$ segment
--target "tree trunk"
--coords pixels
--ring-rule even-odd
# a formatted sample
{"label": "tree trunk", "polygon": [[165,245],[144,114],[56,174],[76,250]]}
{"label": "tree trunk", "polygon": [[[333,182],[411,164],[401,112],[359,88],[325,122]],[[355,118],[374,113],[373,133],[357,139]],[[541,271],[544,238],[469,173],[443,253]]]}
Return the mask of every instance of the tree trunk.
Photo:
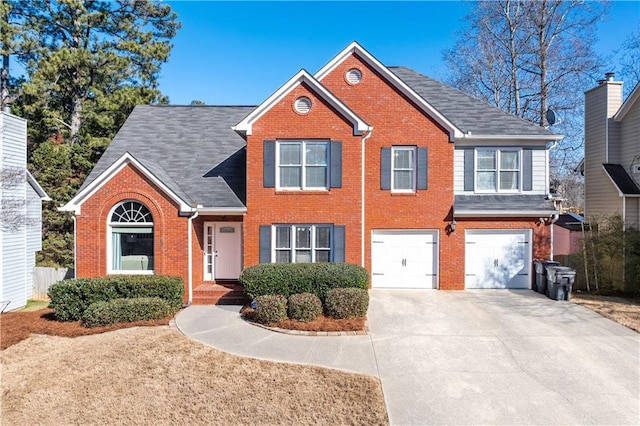
{"label": "tree trunk", "polygon": [[7,54],[2,55],[3,59],[3,66],[0,72],[0,110],[4,110],[5,106],[8,106],[9,100],[9,55]]}
{"label": "tree trunk", "polygon": [[83,105],[83,100],[77,95],[73,98],[72,103],[71,122],[70,127],[71,139],[70,143],[71,145],[75,144],[78,140],[79,136],[79,132],[82,122],[81,116]]}

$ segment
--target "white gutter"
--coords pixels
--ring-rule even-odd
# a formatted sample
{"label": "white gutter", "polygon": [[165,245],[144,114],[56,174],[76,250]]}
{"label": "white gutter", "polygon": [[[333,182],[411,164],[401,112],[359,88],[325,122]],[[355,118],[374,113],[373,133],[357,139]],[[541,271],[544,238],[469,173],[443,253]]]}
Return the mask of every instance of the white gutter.
{"label": "white gutter", "polygon": [[554,210],[521,211],[508,211],[486,210],[477,210],[461,211],[456,209],[455,214],[456,218],[490,217],[533,217],[537,218],[545,216],[552,216],[558,213]]}
{"label": "white gutter", "polygon": [[545,135],[500,135],[478,134],[472,134],[468,132],[457,138],[456,137],[456,141],[463,140],[504,140],[517,141],[521,142],[526,140],[535,141],[558,141],[564,138],[564,136],[555,134]]}
{"label": "white gutter", "polygon": [[193,220],[198,217],[199,211],[196,210],[194,214],[188,218],[188,300],[187,305],[191,305],[193,298],[193,284],[192,273],[193,269],[192,260],[193,256],[192,251],[192,242]]}
{"label": "white gutter", "polygon": [[76,234],[77,236],[76,223],[76,216],[72,214],[73,226],[73,242],[74,272],[74,278],[78,277],[77,276],[77,241]]}
{"label": "white gutter", "polygon": [[247,213],[247,207],[205,207],[199,206],[193,210],[198,213],[207,214],[212,214],[233,215],[243,215]]}
{"label": "white gutter", "polygon": [[373,127],[369,127],[367,134],[362,138],[361,143],[361,265],[364,269],[365,265],[365,141],[372,135]]}

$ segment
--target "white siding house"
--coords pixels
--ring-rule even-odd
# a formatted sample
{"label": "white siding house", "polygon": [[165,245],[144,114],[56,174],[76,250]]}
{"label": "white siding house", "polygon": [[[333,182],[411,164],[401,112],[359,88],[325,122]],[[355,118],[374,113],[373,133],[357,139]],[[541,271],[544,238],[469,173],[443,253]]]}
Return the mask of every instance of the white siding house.
{"label": "white siding house", "polygon": [[42,201],[49,199],[44,191],[26,169],[27,121],[3,111],[0,115],[0,266],[0,310],[14,310],[24,306],[33,293],[33,269],[35,265],[35,253],[41,249],[42,233]]}

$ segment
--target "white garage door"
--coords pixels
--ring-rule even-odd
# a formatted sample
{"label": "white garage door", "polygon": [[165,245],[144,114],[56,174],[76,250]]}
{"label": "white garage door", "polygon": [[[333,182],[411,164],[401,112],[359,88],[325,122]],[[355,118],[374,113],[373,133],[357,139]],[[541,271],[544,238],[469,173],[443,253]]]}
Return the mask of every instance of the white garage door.
{"label": "white garage door", "polygon": [[437,274],[438,232],[427,230],[374,230],[372,238],[372,286],[380,288],[437,288]]}
{"label": "white garage door", "polygon": [[531,278],[531,230],[467,230],[465,238],[465,288],[501,288],[523,289],[530,288]]}

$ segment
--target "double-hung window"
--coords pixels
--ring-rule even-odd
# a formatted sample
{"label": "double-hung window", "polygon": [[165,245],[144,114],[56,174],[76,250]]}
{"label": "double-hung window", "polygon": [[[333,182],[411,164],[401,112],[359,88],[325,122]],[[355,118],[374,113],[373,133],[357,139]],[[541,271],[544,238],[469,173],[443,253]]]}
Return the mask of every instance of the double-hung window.
{"label": "double-hung window", "polygon": [[476,190],[483,192],[515,192],[520,191],[521,187],[520,180],[521,171],[520,150],[511,150],[489,149],[482,148],[476,150]]}
{"label": "double-hung window", "polygon": [[395,192],[416,192],[416,148],[409,146],[395,146],[391,148],[392,160],[391,189]]}
{"label": "double-hung window", "polygon": [[277,179],[279,189],[284,189],[319,190],[328,189],[328,173],[329,141],[279,141],[277,147],[277,170],[278,174]]}
{"label": "double-hung window", "polygon": [[275,225],[275,242],[274,246],[275,256],[275,262],[280,263],[304,263],[329,262],[331,258],[331,225]]}

